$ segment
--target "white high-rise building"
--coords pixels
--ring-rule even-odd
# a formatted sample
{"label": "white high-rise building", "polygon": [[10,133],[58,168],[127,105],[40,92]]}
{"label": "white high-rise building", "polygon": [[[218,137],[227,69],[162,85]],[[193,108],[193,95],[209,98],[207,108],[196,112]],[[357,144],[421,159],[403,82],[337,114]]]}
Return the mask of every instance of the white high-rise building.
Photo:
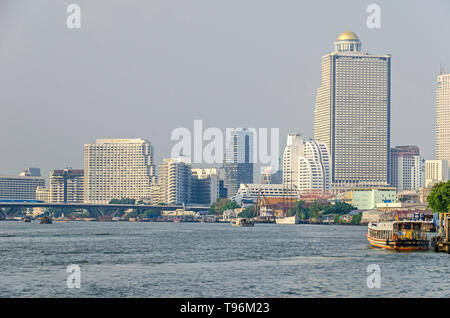
{"label": "white high-rise building", "polygon": [[331,177],[332,187],[344,189],[355,187],[387,186],[389,169],[390,131],[390,68],[391,59],[390,55],[373,55],[362,51],[361,43],[357,35],[349,30],[339,35],[335,43],[335,50],[322,57],[322,73],[321,86],[317,92],[316,104],[314,112],[314,140],[325,143],[329,149],[331,162]]}
{"label": "white high-rise building", "polygon": [[283,154],[283,183],[284,187],[288,187],[295,186],[301,194],[313,190],[324,192],[330,190],[330,169],[329,152],[327,146],[323,143],[310,140],[304,142],[301,134],[293,133],[289,133],[287,140],[287,145]]}
{"label": "white high-rise building", "polygon": [[287,143],[285,149],[283,153],[283,184],[287,186],[294,185],[298,186],[299,162],[299,157],[303,156],[303,138],[301,134],[297,133],[289,133],[287,139]]}
{"label": "white high-rise building", "polygon": [[153,148],[149,141],[139,138],[132,139],[97,139],[95,143],[84,145],[84,178],[85,190],[84,199],[86,203],[108,203],[113,199],[120,199],[124,198],[140,200],[150,198],[150,187],[156,180],[155,167],[153,163]]}
{"label": "white high-rise building", "polygon": [[436,160],[446,160],[450,162],[450,74],[445,74],[441,73],[438,77],[437,89],[436,94]]}
{"label": "white high-rise building", "polygon": [[391,149],[390,176],[390,185],[396,188],[398,192],[403,191],[412,190],[419,191],[420,187],[423,187],[425,183],[424,160],[420,155],[420,149],[416,146],[398,146]]}
{"label": "white high-rise building", "polygon": [[449,172],[448,161],[444,160],[426,160],[425,163],[425,181],[426,187],[429,187],[437,183],[449,180]]}
{"label": "white high-rise building", "polygon": [[330,167],[329,152],[327,146],[323,143],[310,140],[304,142],[304,155],[299,158],[300,165],[299,168],[299,178],[298,188],[300,192],[311,191],[309,190],[325,192],[330,190],[331,183],[330,180]]}
{"label": "white high-rise building", "polygon": [[63,169],[61,170],[54,170],[50,172],[50,195],[49,202],[54,203],[84,203],[84,171],[81,169]]}
{"label": "white high-rise building", "polygon": [[158,181],[159,191],[159,203],[178,205],[191,203],[191,165],[181,158],[171,159],[164,159],[162,164],[159,167],[159,176]]}

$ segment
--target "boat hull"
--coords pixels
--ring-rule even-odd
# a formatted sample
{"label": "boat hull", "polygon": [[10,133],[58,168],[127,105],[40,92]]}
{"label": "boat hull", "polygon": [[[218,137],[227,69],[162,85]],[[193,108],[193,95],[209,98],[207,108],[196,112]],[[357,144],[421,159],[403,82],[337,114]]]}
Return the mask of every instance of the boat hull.
{"label": "boat hull", "polygon": [[403,251],[424,251],[429,249],[429,241],[425,240],[396,240],[392,241],[388,240],[374,238],[367,235],[367,238],[370,245],[377,248],[382,248],[390,250]]}
{"label": "boat hull", "polygon": [[293,217],[277,218],[275,220],[276,224],[299,224],[299,220],[297,216],[291,216]]}

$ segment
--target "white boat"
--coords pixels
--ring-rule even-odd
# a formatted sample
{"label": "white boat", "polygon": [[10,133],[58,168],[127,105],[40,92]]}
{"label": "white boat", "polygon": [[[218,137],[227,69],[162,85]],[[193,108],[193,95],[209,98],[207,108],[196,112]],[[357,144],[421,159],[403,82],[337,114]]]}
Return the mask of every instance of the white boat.
{"label": "white boat", "polygon": [[297,215],[289,217],[277,218],[275,220],[277,225],[278,224],[299,224],[299,219]]}
{"label": "white boat", "polygon": [[232,226],[252,227],[254,226],[254,222],[252,219],[248,218],[236,218],[231,221]]}

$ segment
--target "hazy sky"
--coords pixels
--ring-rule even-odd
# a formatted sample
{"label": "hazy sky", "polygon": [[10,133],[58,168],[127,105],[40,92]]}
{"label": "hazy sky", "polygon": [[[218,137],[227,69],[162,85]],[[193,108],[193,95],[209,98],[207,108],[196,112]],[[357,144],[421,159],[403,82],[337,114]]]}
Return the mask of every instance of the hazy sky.
{"label": "hazy sky", "polygon": [[[287,132],[301,132],[307,137],[313,137],[313,113],[316,91],[320,84],[321,57],[331,51],[336,37],[347,28],[357,33],[366,52],[392,54],[391,145],[417,144],[427,160],[434,156],[434,117],[436,80],[441,63],[450,70],[450,0],[413,1],[349,0],[344,1],[248,0],[0,0],[0,174],[16,174],[30,166],[41,167],[45,177],[51,169],[83,166],[83,144],[92,142],[97,138],[144,137],[155,145],[156,164],[169,155],[174,142],[170,141],[170,134],[177,126],[192,129],[194,119],[203,119],[203,127],[233,127],[280,128],[280,147],[284,147]],[[81,29],[67,29],[66,24],[66,7],[74,2],[81,6]],[[381,29],[369,29],[366,25],[366,7],[373,2],[381,6]]]}

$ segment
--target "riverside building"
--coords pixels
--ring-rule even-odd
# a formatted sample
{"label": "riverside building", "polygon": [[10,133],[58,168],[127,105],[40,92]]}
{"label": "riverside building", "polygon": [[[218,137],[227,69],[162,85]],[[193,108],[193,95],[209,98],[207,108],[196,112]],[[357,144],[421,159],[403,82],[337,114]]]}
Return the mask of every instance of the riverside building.
{"label": "riverside building", "polygon": [[139,138],[132,139],[98,139],[93,144],[84,144],[84,201],[87,203],[108,203],[113,199],[120,199],[125,198],[138,200],[150,198],[150,187],[156,180],[155,167],[153,163],[153,147],[149,141]]}
{"label": "riverside building", "polygon": [[362,45],[357,35],[350,31],[345,31],[339,35],[334,44],[334,51],[322,57],[322,70],[321,85],[317,92],[316,103],[314,113],[314,140],[325,143],[329,149],[330,155],[331,179],[332,187],[336,189],[347,189],[355,187],[371,187],[388,186],[390,138],[390,85],[391,55],[374,55],[362,51]]}

